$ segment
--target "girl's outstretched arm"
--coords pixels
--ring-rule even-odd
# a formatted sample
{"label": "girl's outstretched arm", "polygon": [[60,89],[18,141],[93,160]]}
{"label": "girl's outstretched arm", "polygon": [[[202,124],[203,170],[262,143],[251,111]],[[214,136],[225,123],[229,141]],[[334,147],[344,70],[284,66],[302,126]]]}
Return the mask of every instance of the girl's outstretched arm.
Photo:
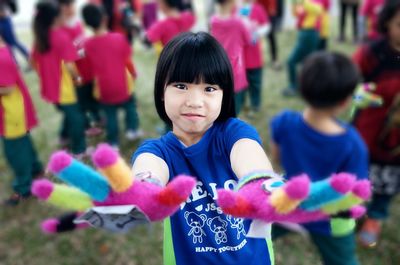
{"label": "girl's outstretched arm", "polygon": [[240,178],[253,172],[272,171],[272,166],[266,154],[261,145],[257,142],[248,138],[244,138],[237,141],[233,146],[230,155],[230,159],[233,171],[239,179]]}
{"label": "girl's outstretched arm", "polygon": [[165,161],[159,157],[153,154],[149,153],[141,153],[136,159],[133,164],[132,169],[133,176],[136,178],[147,174],[152,177],[160,181],[162,185],[166,185],[169,179],[169,170],[167,165]]}

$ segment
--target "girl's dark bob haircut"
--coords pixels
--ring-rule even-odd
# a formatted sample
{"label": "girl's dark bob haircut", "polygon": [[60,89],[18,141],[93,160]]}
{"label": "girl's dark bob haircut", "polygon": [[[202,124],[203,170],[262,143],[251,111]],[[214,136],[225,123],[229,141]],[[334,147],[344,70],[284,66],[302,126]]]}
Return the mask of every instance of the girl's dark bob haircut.
{"label": "girl's dark bob haircut", "polygon": [[164,93],[166,86],[174,82],[195,83],[205,83],[213,85],[218,85],[223,91],[223,95],[221,112],[216,121],[224,121],[231,117],[236,117],[234,102],[234,87],[232,70],[230,62],[226,53],[220,44],[210,34],[203,32],[195,33],[187,32],[179,35],[173,39],[165,46],[160,55],[157,66],[155,79],[154,92],[154,100],[157,111],[161,119],[170,126],[172,126],[172,122],[166,114],[164,102]]}
{"label": "girl's dark bob haircut", "polygon": [[380,13],[379,14],[378,21],[378,25],[377,25],[379,32],[380,32],[385,35],[389,32],[387,27],[389,22],[400,10],[400,0],[387,0],[384,5]]}

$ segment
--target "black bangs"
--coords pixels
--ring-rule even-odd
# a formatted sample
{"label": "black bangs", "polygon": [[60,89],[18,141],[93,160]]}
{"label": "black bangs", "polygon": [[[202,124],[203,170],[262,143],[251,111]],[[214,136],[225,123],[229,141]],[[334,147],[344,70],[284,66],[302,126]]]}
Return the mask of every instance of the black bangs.
{"label": "black bangs", "polygon": [[217,120],[225,120],[231,117],[235,117],[234,104],[234,87],[232,70],[230,62],[225,51],[215,38],[206,32],[192,33],[188,32],[179,35],[170,41],[161,52],[156,71],[154,97],[157,111],[160,117],[168,124],[172,124],[166,114],[163,100],[165,87],[169,84],[176,82],[193,83],[206,83],[212,85],[218,85],[223,91],[223,96],[221,113]]}
{"label": "black bangs", "polygon": [[165,85],[175,82],[198,83],[205,83],[215,85],[219,85],[224,90],[229,90],[233,85],[227,76],[231,73],[231,68],[229,60],[220,54],[219,47],[207,42],[202,38],[198,36],[194,36],[182,42],[181,49],[176,49],[174,56],[170,62]]}

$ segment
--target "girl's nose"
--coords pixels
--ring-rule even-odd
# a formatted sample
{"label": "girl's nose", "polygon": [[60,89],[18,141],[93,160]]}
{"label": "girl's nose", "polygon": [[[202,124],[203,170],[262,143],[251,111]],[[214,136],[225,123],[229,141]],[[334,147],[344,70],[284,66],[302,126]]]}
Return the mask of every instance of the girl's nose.
{"label": "girl's nose", "polygon": [[201,93],[195,89],[189,92],[186,98],[186,102],[185,103],[187,107],[195,108],[199,108],[203,106],[204,102],[202,93]]}

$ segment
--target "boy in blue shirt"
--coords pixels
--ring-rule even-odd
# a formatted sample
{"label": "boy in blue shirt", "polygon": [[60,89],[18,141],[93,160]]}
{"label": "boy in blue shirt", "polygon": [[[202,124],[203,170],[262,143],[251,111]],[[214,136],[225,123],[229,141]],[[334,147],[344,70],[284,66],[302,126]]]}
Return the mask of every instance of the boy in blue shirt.
{"label": "boy in blue shirt", "polygon": [[[332,173],[345,172],[354,174],[360,179],[368,177],[368,155],[366,147],[357,131],[352,126],[338,120],[337,116],[344,111],[350,102],[355,88],[359,80],[359,74],[356,68],[348,58],[340,54],[323,52],[318,52],[307,59],[302,70],[299,80],[299,89],[302,97],[306,103],[306,107],[302,113],[287,110],[274,117],[270,124],[272,140],[272,157],[280,161],[288,179],[303,173],[307,173],[314,182],[329,177]],[[347,265],[354,265],[358,263],[355,251],[354,228],[355,224],[353,219],[343,219],[333,218],[328,221],[323,221],[308,223],[303,225],[320,252],[324,264]],[[272,237],[276,238],[288,232],[285,228],[275,224]]]}

